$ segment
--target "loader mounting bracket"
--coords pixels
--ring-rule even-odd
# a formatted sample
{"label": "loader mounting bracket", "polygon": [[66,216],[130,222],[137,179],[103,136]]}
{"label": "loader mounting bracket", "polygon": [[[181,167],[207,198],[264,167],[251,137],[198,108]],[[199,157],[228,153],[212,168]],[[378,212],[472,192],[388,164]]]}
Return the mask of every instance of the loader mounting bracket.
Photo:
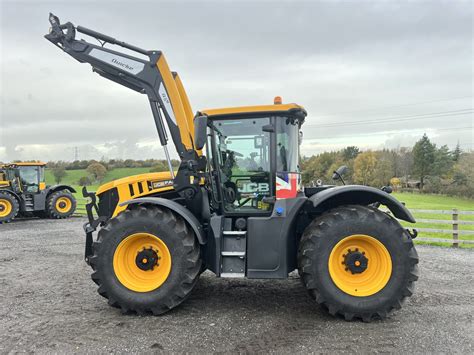
{"label": "loader mounting bracket", "polygon": [[[97,228],[101,224],[106,222],[107,218],[106,216],[100,216],[99,213],[96,201],[96,195],[92,192],[88,192],[85,185],[82,190],[83,197],[90,199],[90,202],[86,204],[85,208],[87,213],[88,221],[83,226],[84,230],[86,234],[85,253],[84,258],[87,264],[90,264],[89,259],[93,253],[92,247],[93,243],[93,233]],[[99,217],[96,219],[94,218],[93,209],[94,209]]]}

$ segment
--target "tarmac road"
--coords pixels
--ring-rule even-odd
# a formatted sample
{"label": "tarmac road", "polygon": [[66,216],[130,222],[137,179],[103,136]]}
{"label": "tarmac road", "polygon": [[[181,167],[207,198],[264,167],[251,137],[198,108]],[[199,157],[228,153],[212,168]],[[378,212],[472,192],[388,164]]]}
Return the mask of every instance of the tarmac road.
{"label": "tarmac road", "polygon": [[444,352],[474,353],[474,251],[424,246],[417,247],[420,257],[420,278],[415,295],[407,301],[402,309],[393,314],[386,320],[367,324],[359,321],[349,322],[329,316],[312,301],[303,288],[296,274],[285,280],[232,280],[215,278],[210,272],[204,273],[190,298],[178,308],[160,317],[126,316],[107,305],[106,300],[97,294],[95,285],[90,278],[90,269],[83,261],[84,239],[81,225],[86,221],[80,217],[67,220],[20,220],[0,226],[0,353],[19,352],[59,353],[80,352],[190,352],[194,353],[221,352],[267,352],[290,353],[325,352]]}

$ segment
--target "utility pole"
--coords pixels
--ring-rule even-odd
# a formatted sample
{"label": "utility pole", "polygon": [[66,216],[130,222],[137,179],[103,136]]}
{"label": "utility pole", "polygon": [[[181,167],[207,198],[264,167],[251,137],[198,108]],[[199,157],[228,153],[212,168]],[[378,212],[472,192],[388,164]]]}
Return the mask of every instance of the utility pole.
{"label": "utility pole", "polygon": [[78,159],[78,148],[76,145],[74,148],[74,161],[77,161]]}

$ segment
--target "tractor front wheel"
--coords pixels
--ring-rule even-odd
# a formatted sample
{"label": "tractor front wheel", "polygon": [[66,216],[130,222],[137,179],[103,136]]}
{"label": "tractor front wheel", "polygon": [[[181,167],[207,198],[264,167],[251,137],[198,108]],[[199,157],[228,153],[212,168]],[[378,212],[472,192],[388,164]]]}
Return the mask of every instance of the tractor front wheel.
{"label": "tractor front wheel", "polygon": [[333,315],[340,314],[348,321],[358,317],[366,322],[376,318],[384,319],[391,310],[400,308],[402,301],[413,293],[414,283],[418,278],[417,264],[418,257],[411,238],[404,228],[393,218],[376,209],[364,206],[343,206],[330,211],[317,218],[306,228],[300,242],[298,254],[299,273],[305,286],[313,298]]}
{"label": "tractor front wheel", "polygon": [[99,232],[97,241],[93,243],[93,255],[90,259],[90,263],[93,270],[92,279],[99,286],[98,290],[99,294],[108,299],[108,304],[121,309],[123,313],[151,314],[158,315],[164,313],[177,306],[186,299],[196,284],[199,277],[201,268],[200,247],[193,231],[181,217],[168,209],[153,206],[147,207],[142,207],[122,212],[117,217],[110,220]]}
{"label": "tractor front wheel", "polygon": [[46,204],[46,213],[49,218],[60,219],[67,218],[71,216],[74,212],[76,208],[76,201],[73,195],[67,190],[53,192],[47,199]]}
{"label": "tractor front wheel", "polygon": [[6,191],[0,191],[0,223],[5,223],[9,222],[14,219],[17,215],[19,211],[19,205],[18,201],[15,196],[10,193]]}

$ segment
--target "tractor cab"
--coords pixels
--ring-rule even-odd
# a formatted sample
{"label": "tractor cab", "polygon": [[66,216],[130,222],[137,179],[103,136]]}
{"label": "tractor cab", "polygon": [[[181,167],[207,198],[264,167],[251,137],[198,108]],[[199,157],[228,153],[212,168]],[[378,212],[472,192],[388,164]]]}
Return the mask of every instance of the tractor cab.
{"label": "tractor cab", "polygon": [[277,198],[294,198],[302,191],[299,164],[299,131],[306,115],[306,111],[301,107],[295,104],[271,105],[205,110],[201,113],[206,115],[207,123],[207,134],[206,155],[209,161],[209,166],[214,206],[226,215],[269,215],[272,211],[272,206]]}
{"label": "tractor cab", "polygon": [[29,193],[36,193],[40,192],[46,188],[44,171],[46,163],[38,162],[24,162],[20,163],[13,163],[3,167],[7,180],[11,182],[11,184],[18,192]]}

